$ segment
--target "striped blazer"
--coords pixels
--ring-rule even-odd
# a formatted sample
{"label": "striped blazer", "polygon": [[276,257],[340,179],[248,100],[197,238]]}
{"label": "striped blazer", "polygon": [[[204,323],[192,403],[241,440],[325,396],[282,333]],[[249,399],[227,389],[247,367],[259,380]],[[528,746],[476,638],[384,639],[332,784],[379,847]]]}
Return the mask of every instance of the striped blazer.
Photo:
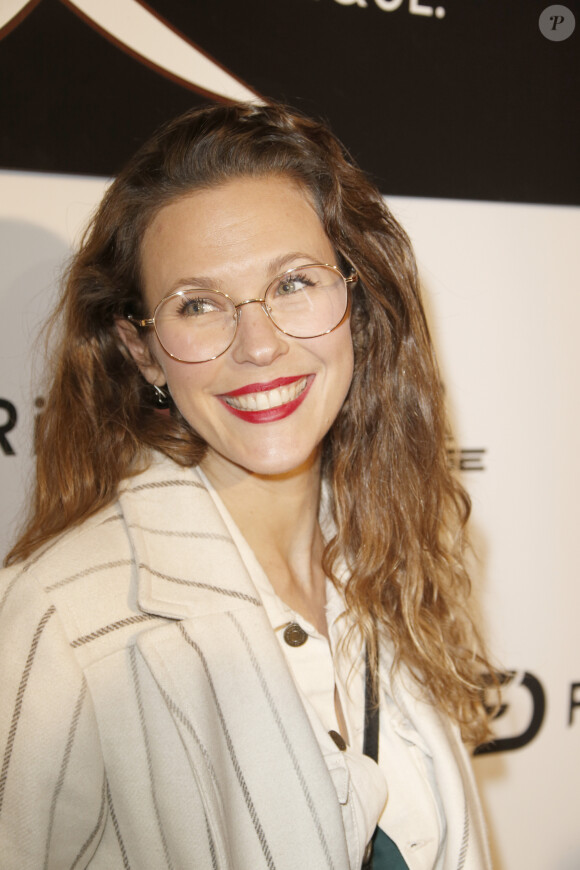
{"label": "striped blazer", "polygon": [[[122,870],[182,870],[186,868],[230,870],[348,870],[349,866],[340,806],[333,785],[267,616],[223,521],[195,470],[182,468],[159,456],[146,472],[125,482],[117,501],[22,564],[0,573],[0,867],[4,870]],[[482,870],[488,866],[482,820],[467,757],[456,733],[429,705],[416,699],[400,684],[387,687],[431,750],[448,827],[440,870]]]}

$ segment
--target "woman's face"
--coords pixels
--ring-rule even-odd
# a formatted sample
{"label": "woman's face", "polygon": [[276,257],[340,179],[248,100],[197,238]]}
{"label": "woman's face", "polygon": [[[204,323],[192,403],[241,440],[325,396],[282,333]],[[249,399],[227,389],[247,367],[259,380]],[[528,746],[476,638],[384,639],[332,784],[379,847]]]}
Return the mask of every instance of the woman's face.
{"label": "woman's face", "polygon": [[[149,335],[154,364],[140,366],[147,380],[158,385],[166,384],[181,414],[210,446],[203,466],[210,472],[215,461],[235,474],[243,470],[263,475],[283,474],[307,465],[316,457],[322,440],[334,421],[348,393],[353,371],[353,351],[348,317],[336,330],[318,338],[302,339],[290,337],[277,330],[258,303],[243,306],[236,336],[230,348],[215,360],[194,364],[177,361],[164,352],[153,332]],[[196,191],[163,207],[146,230],[142,245],[142,273],[146,306],[151,313],[158,302],[182,282],[227,293],[235,303],[262,297],[272,279],[288,269],[310,263],[337,264],[335,252],[306,193],[288,178],[274,176],[261,178],[242,177],[207,190]],[[276,412],[248,412],[261,393],[270,392]]]}

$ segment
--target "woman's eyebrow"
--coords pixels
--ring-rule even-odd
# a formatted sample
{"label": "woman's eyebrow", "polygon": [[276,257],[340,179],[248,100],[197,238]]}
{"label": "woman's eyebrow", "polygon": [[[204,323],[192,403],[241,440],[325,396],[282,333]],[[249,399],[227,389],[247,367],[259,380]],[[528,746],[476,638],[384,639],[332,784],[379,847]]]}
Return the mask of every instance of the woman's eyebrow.
{"label": "woman's eyebrow", "polygon": [[[296,260],[303,260],[309,263],[319,262],[319,258],[310,253],[297,251],[293,251],[275,257],[266,263],[265,270],[266,274],[272,277],[275,277],[280,274]],[[202,275],[181,278],[172,285],[168,293],[173,293],[184,287],[189,287],[194,286],[203,289],[221,289],[226,286],[223,281],[217,277],[213,277]]]}
{"label": "woman's eyebrow", "polygon": [[212,278],[208,276],[192,276],[190,277],[185,277],[180,279],[173,284],[169,292],[171,293],[183,288],[194,286],[203,289],[217,289],[222,282],[221,282],[219,278]]}
{"label": "woman's eyebrow", "polygon": [[274,275],[279,274],[295,260],[305,260],[309,263],[315,263],[320,261],[310,253],[297,251],[295,251],[273,258],[267,265],[267,272]]}

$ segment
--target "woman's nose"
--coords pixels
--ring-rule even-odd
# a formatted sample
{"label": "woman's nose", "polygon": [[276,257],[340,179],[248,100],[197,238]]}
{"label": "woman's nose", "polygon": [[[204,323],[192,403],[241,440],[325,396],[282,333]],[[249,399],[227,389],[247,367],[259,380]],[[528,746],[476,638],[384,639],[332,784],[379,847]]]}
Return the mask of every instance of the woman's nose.
{"label": "woman's nose", "polygon": [[279,330],[275,326],[264,310],[262,300],[251,300],[242,304],[238,309],[238,324],[236,336],[232,348],[232,356],[237,363],[250,362],[256,365],[270,365],[277,357],[285,354],[288,349],[288,341],[285,335]]}

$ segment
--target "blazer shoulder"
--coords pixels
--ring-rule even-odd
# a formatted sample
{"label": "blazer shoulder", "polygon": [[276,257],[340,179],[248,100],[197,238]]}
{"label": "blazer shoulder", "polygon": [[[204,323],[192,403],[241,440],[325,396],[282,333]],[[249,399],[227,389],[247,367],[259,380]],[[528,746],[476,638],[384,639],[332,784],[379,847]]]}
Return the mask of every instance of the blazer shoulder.
{"label": "blazer shoulder", "polygon": [[79,525],[70,529],[35,553],[27,561],[10,566],[0,571],[0,624],[10,613],[10,619],[24,625],[38,613],[38,608],[54,608],[73,650],[81,638],[103,630],[104,626],[131,618],[137,610],[133,588],[135,569],[131,542],[119,504],[114,502]]}
{"label": "blazer shoulder", "polygon": [[121,510],[116,500],[79,524],[71,527],[61,534],[47,542],[24,561],[14,564],[0,570],[0,599],[6,587],[18,582],[21,577],[32,576],[36,577],[41,586],[51,587],[58,581],[67,580],[67,576],[83,570],[89,571],[107,554],[118,558],[129,553],[129,544]]}

